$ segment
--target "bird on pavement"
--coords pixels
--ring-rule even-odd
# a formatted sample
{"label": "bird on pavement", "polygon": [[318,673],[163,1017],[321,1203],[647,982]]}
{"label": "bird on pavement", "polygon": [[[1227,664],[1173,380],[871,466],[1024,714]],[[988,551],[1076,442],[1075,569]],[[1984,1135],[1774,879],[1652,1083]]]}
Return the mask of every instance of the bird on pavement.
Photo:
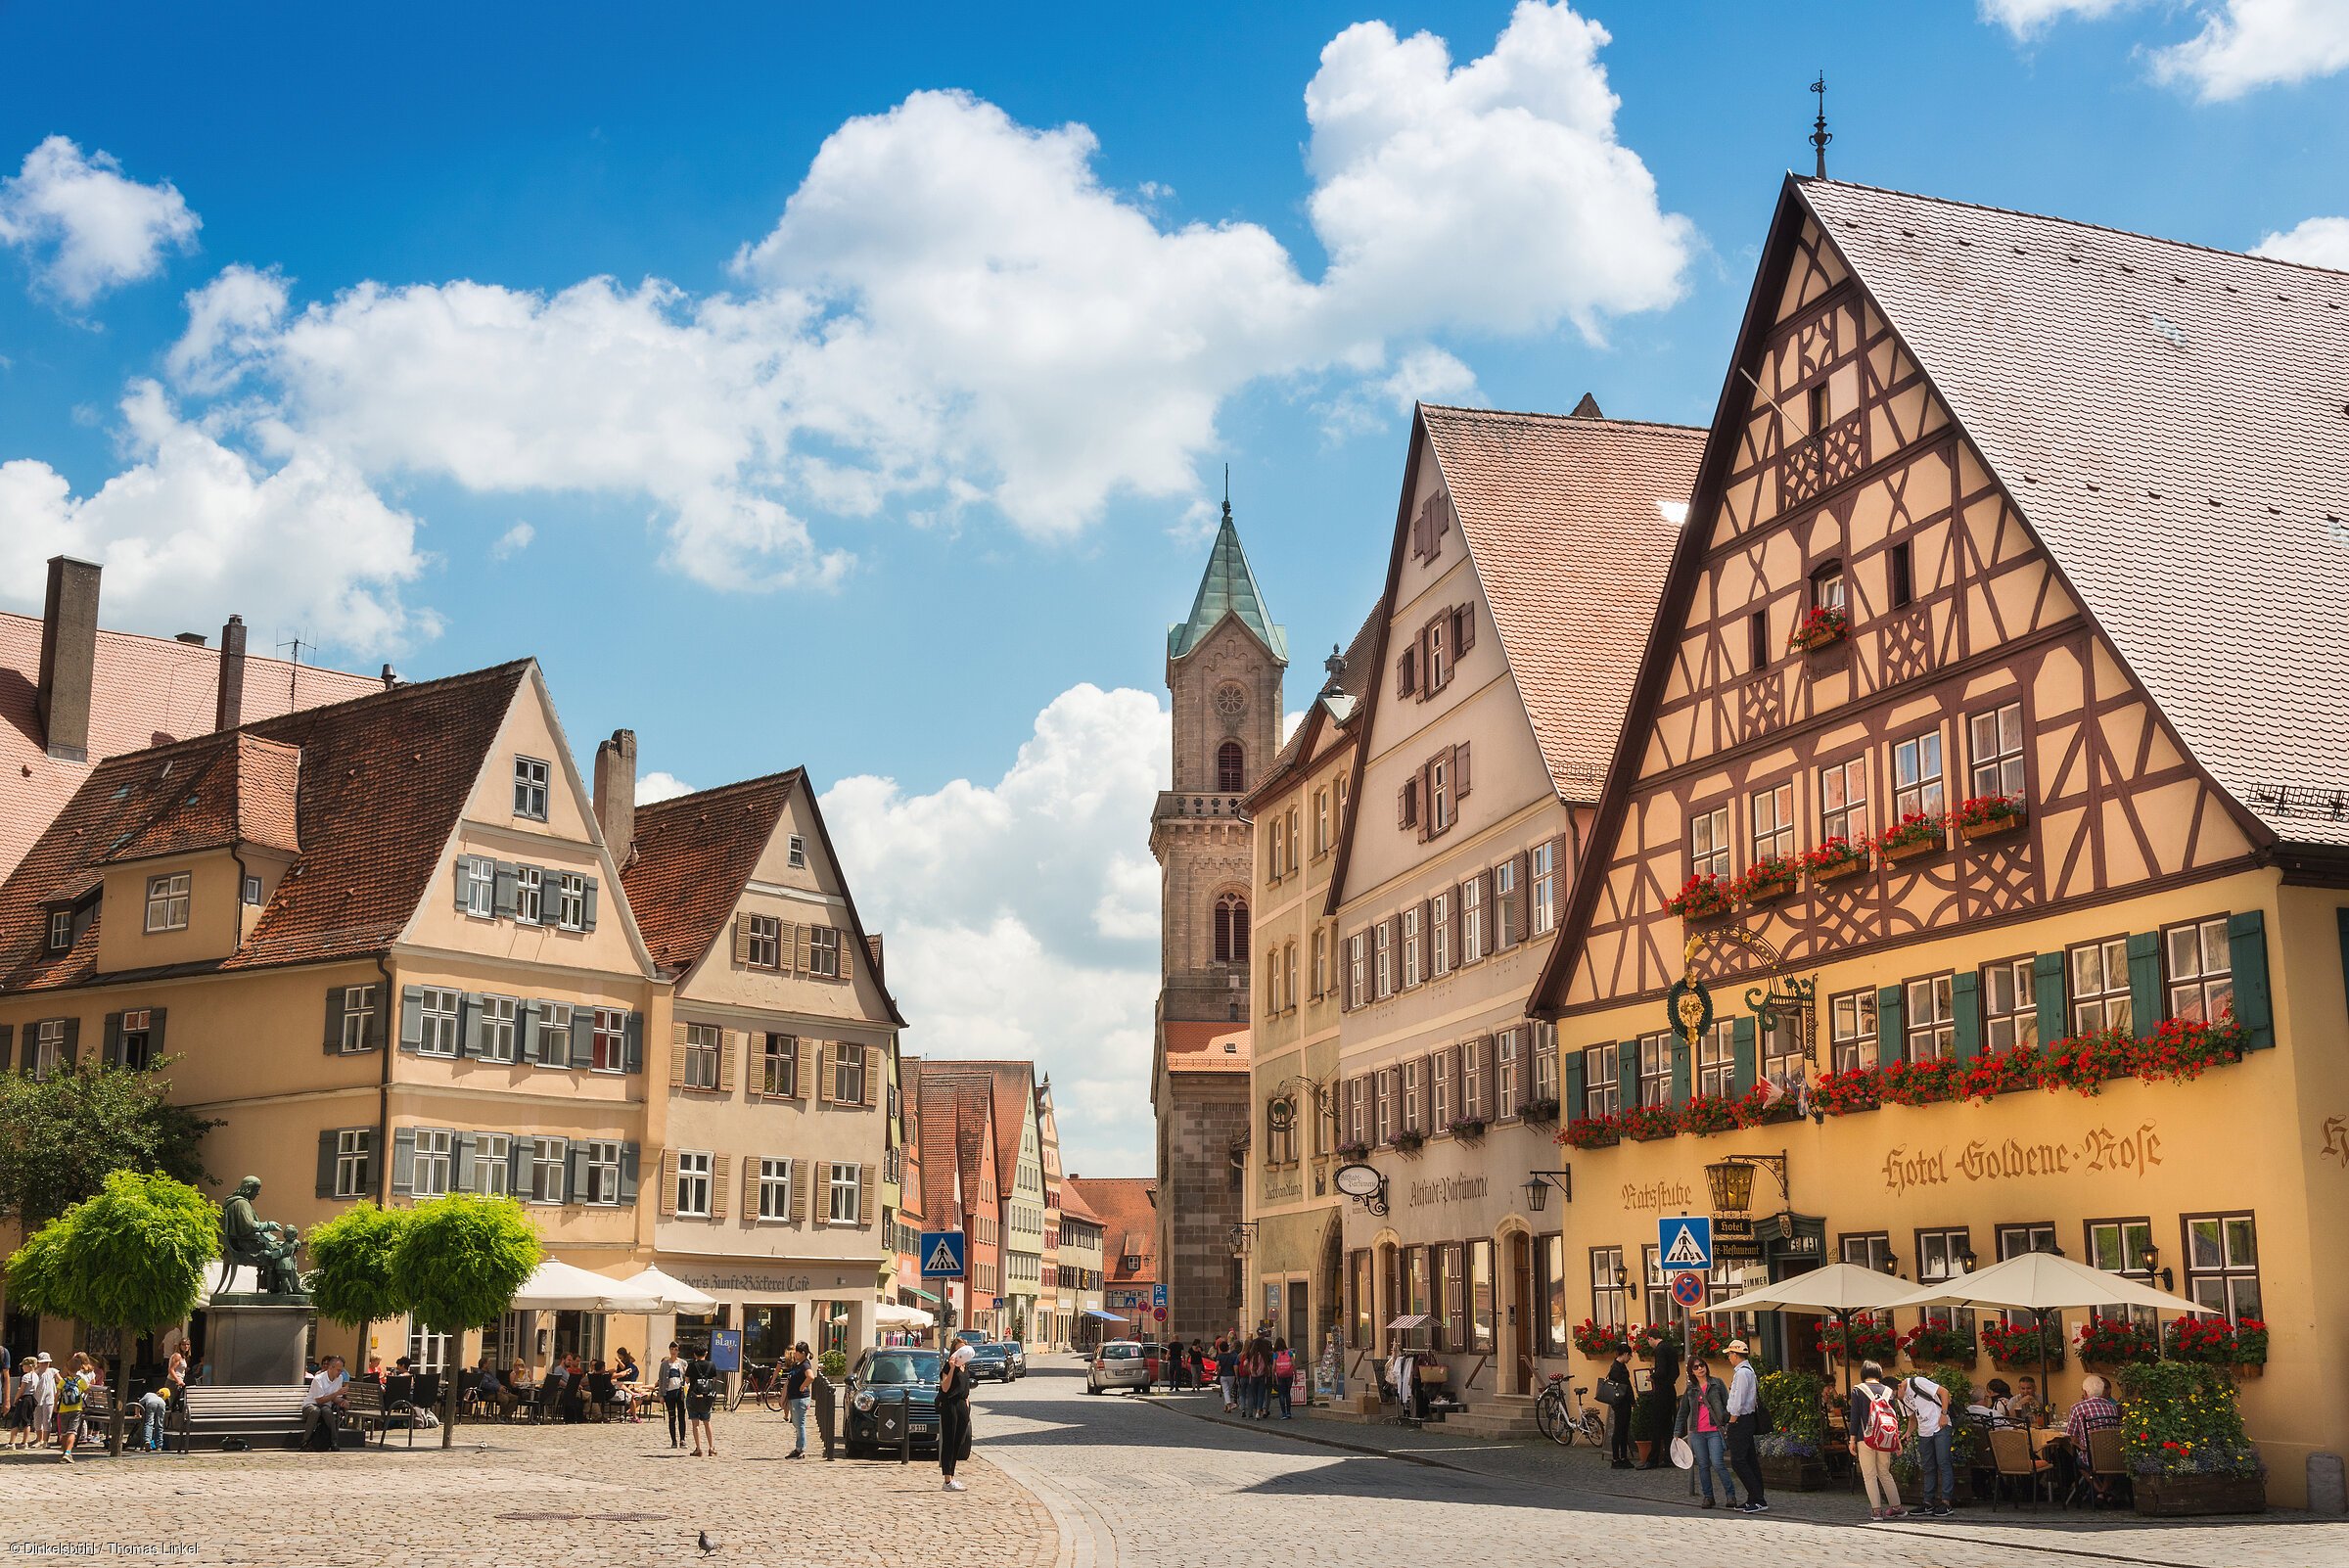
{"label": "bird on pavement", "polygon": [[706,1556],[713,1554],[717,1548],[719,1544],[712,1539],[706,1529],[699,1532],[697,1540],[697,1544],[702,1554]]}

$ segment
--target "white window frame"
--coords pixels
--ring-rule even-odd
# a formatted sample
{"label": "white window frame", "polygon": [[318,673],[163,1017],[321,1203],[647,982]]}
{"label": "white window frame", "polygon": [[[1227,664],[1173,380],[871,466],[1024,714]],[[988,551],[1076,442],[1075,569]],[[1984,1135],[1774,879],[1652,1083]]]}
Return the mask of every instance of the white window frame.
{"label": "white window frame", "polygon": [[679,1218],[710,1218],[714,1176],[714,1157],[710,1151],[678,1151],[676,1162],[674,1211]]}
{"label": "white window frame", "polygon": [[1461,886],[1461,962],[1463,966],[1480,961],[1483,955],[1483,907],[1481,879],[1472,878]]}
{"label": "white window frame", "polygon": [[51,951],[64,951],[69,948],[72,943],[73,913],[69,910],[58,910],[51,914],[49,923],[48,945]]}
{"label": "white window frame", "polygon": [[583,1163],[584,1191],[573,1195],[574,1202],[599,1206],[616,1206],[622,1202],[622,1146],[620,1140],[598,1139],[584,1141],[585,1159]]}
{"label": "white window frame", "polygon": [[346,1200],[374,1196],[373,1148],[374,1130],[370,1128],[339,1130],[336,1136],[335,1198]]}
{"label": "white window frame", "polygon": [[2019,700],[1968,715],[1969,794],[1975,797],[2001,797],[2021,802],[2027,787],[2026,743]]}
{"label": "white window frame", "polygon": [[759,1197],[756,1221],[761,1223],[788,1222],[791,1212],[790,1176],[793,1162],[788,1158],[761,1157],[760,1161]]}
{"label": "white window frame", "polygon": [[1697,1094],[1727,1096],[1732,1093],[1734,1083],[1734,1020],[1721,1019],[1699,1036],[1693,1070],[1692,1089]]}
{"label": "white window frame", "polygon": [[796,1036],[767,1032],[760,1035],[760,1075],[761,1092],[765,1097],[780,1098],[796,1097],[799,1091],[797,1080],[800,1040]]}
{"label": "white window frame", "polygon": [[1428,807],[1427,836],[1432,838],[1449,830],[1453,822],[1452,802],[1449,756],[1434,760],[1428,766]]}
{"label": "white window frame", "polygon": [[518,1060],[520,1053],[520,999],[512,996],[484,993],[479,997],[481,1026],[479,1057],[484,1061],[510,1064]]}
{"label": "white window frame", "polygon": [[787,848],[787,864],[793,868],[805,868],[807,862],[804,836],[797,834],[788,835]]}
{"label": "white window frame", "polygon": [[1515,890],[1514,861],[1504,860],[1496,866],[1493,871],[1495,895],[1493,905],[1495,920],[1495,941],[1493,950],[1498,951],[1523,939],[1523,934],[1510,929],[1508,923],[1508,898]]}
{"label": "white window frame", "polygon": [[1911,813],[1937,817],[1947,810],[1947,774],[1941,730],[1936,726],[1896,743],[1892,750],[1894,792],[1890,827]]}
{"label": "white window frame", "polygon": [[144,930],[151,935],[188,929],[189,924],[191,876],[186,870],[152,876],[148,881]]}
{"label": "white window frame", "polygon": [[748,916],[748,951],[747,960],[749,967],[767,970],[779,970],[781,966],[781,920],[779,916],[752,914]]}
{"label": "white window frame", "polygon": [[822,978],[836,978],[841,974],[842,945],[842,933],[838,928],[815,926],[809,930],[809,974]]}
{"label": "white window frame", "polygon": [[418,1054],[451,1058],[458,1056],[462,1025],[462,993],[454,989],[423,987],[419,1005],[420,1021]]}
{"label": "white window frame", "polygon": [[343,987],[342,1024],[340,1041],[340,1049],[347,1054],[367,1049],[366,1040],[368,1026],[375,1016],[375,986],[367,985]]}
{"label": "white window frame", "polygon": [[1375,999],[1383,1000],[1394,994],[1392,943],[1389,923],[1381,920],[1375,928]]}
{"label": "white window frame", "polygon": [[495,861],[480,856],[466,856],[458,869],[465,890],[465,911],[470,917],[492,920],[495,916],[494,885],[495,881]]}
{"label": "white window frame", "polygon": [[1522,1046],[1520,1029],[1498,1031],[1494,1038],[1497,1085],[1497,1120],[1507,1121],[1519,1116],[1523,1099]]}
{"label": "white window frame", "polygon": [[1992,1052],[2007,1051],[2019,1044],[2038,1044],[2038,1019],[2035,958],[2026,956],[1996,961],[1983,968],[1980,985],[1985,1032],[1985,1049]]}
{"label": "white window frame", "polygon": [[2166,1017],[2186,1021],[2214,1022],[2232,1007],[2233,985],[2229,915],[2221,914],[2162,928],[2161,943]]}
{"label": "white window frame", "polygon": [[1829,1070],[1840,1073],[1877,1065],[1879,1046],[1876,992],[1864,989],[1832,995],[1829,1000],[1830,1045]]}
{"label": "white window frame", "polygon": [[1451,924],[1451,895],[1448,891],[1434,894],[1429,900],[1430,916],[1429,971],[1431,978],[1441,978],[1450,972],[1449,952]]}
{"label": "white window frame", "polygon": [[32,1026],[36,1031],[34,1062],[36,1079],[43,1079],[60,1068],[64,1060],[66,1032],[66,1019],[46,1019]]}
{"label": "white window frame", "polygon": [[544,896],[541,868],[530,865],[518,865],[515,872],[515,895],[514,917],[519,924],[543,924]]}
{"label": "white window frame", "polygon": [[1348,995],[1350,1006],[1359,1007],[1367,1002],[1367,960],[1368,935],[1366,931],[1356,933],[1347,939]]}
{"label": "white window frame", "polygon": [[514,816],[545,823],[548,819],[551,765],[542,760],[517,756],[515,762],[514,787]]}
{"label": "white window frame", "polygon": [[1532,1068],[1533,1099],[1556,1102],[1559,1097],[1557,1041],[1554,1024],[1537,1021],[1532,1026]]}
{"label": "white window frame", "polygon": [[1533,847],[1529,854],[1531,873],[1530,916],[1531,935],[1537,937],[1547,934],[1556,922],[1556,874],[1554,843],[1544,842]]}
{"label": "white window frame", "polygon": [[454,1171],[454,1131],[447,1128],[415,1128],[410,1189],[413,1196],[420,1198],[446,1194],[452,1189]]}
{"label": "white window frame", "polygon": [[622,1074],[626,1071],[626,1036],[628,1013],[626,1009],[596,1007],[589,1069],[596,1072]]}
{"label": "white window frame", "polygon": [[567,1138],[539,1135],[532,1139],[531,1162],[527,1191],[522,1195],[530,1202],[550,1205],[562,1205],[569,1201],[568,1186],[568,1161],[570,1142]]}
{"label": "white window frame", "polygon": [[1422,951],[1423,947],[1418,909],[1416,905],[1402,911],[1403,950],[1403,985],[1405,990],[1417,987],[1423,979]]}
{"label": "white window frame", "polygon": [[[827,1223],[833,1225],[852,1225],[857,1223],[861,1199],[861,1169],[854,1163],[827,1162]],[[842,1212],[845,1197],[847,1213]]]}
{"label": "white window frame", "polygon": [[562,1064],[575,1067],[580,1065],[570,1060],[572,1032],[576,1010],[571,1003],[549,1002],[550,1011],[534,1012],[532,1026],[537,1032],[538,1060],[542,1065],[549,1060],[550,1036],[558,1048]]}
{"label": "white window frame", "polygon": [[1909,979],[1904,984],[1903,1048],[1905,1059],[1911,1062],[1949,1059],[1955,1051],[1954,976],[1946,973]]}
{"label": "white window frame", "polygon": [[1585,1105],[1567,1112],[1571,1116],[1596,1117],[1616,1114],[1622,1105],[1619,1079],[1620,1051],[1614,1043],[1604,1043],[1584,1048],[1585,1070]]}
{"label": "white window frame", "polygon": [[863,1104],[867,1073],[870,1069],[869,1047],[852,1042],[836,1042],[832,1050],[834,1079],[832,1097],[835,1103]]}
{"label": "white window frame", "polygon": [[243,877],[241,885],[241,898],[244,904],[251,906],[258,906],[263,902],[262,890],[262,880],[259,876],[249,874]]}
{"label": "white window frame", "polygon": [[2130,1030],[2145,1026],[2146,1022],[2134,1019],[2134,995],[2128,968],[2126,936],[2115,936],[2070,945],[2066,950],[2067,996],[2071,1028],[2078,1035],[2107,1029]]}
{"label": "white window frame", "polygon": [[1690,878],[1710,874],[1726,882],[1733,873],[1729,806],[1724,805],[1692,813],[1689,825],[1688,865]]}
{"label": "white window frame", "polygon": [[507,1195],[511,1185],[512,1135],[508,1133],[482,1131],[474,1133],[474,1191],[488,1195]]}
{"label": "white window frame", "polygon": [[555,922],[561,929],[576,931],[584,929],[586,880],[582,873],[559,872],[559,885],[557,893],[557,917]]}
{"label": "white window frame", "polygon": [[681,1088],[706,1092],[717,1092],[722,1049],[722,1029],[716,1025],[688,1023],[686,1027],[685,1069]]}

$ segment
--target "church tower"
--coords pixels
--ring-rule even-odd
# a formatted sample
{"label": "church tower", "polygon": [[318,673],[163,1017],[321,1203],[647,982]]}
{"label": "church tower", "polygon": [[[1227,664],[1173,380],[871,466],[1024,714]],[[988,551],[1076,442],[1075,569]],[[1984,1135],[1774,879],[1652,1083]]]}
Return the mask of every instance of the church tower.
{"label": "church tower", "polygon": [[1228,501],[1188,618],[1169,630],[1166,677],[1173,704],[1173,788],[1159,795],[1150,829],[1162,885],[1162,986],[1157,1008],[1152,1084],[1157,1139],[1157,1277],[1167,1290],[1167,1319],[1147,1331],[1181,1338],[1211,1338],[1243,1319],[1242,1270],[1235,1265],[1231,1237],[1242,1217],[1241,1166],[1251,1118],[1249,1093],[1253,829],[1244,803],[1268,768],[1280,742],[1286,632],[1272,621],[1242,547]]}

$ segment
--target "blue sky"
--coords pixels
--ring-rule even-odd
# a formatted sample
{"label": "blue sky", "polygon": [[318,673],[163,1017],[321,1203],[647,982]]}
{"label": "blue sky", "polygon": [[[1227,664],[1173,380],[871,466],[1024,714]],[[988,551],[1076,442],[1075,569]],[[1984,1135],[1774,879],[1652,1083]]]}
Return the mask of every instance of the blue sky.
{"label": "blue sky", "polygon": [[1412,395],[1561,410],[1588,389],[1615,415],[1698,422],[1709,414],[1779,175],[1808,161],[1809,80],[1826,70],[1836,175],[2244,249],[2275,241],[2302,258],[2349,266],[2349,0],[1989,0],[1984,6],[1589,4],[1576,13],[1502,5],[1028,7],[1011,23],[957,8],[700,7],[653,24],[640,7],[402,7],[395,22],[295,7],[0,8],[0,48],[19,64],[0,122],[0,606],[37,610],[38,559],[61,547],[105,560],[111,624],[212,630],[233,608],[268,639],[323,642],[329,661],[429,676],[528,653],[544,662],[576,746],[628,723],[651,769],[705,786],[801,761],[839,787],[830,801],[864,904],[880,908],[918,1047],[1032,1051],[1060,1071],[1075,1167],[1140,1163],[1156,898],[1143,822],[1160,754],[1163,626],[1187,607],[1223,464],[1257,573],[1303,661],[1350,633],[1378,585]]}

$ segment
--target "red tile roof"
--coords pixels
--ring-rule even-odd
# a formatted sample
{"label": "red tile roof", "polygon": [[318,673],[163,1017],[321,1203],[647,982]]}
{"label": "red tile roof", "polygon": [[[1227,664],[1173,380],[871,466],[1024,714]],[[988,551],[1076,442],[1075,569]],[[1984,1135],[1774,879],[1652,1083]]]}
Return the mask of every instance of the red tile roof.
{"label": "red tile roof", "polygon": [[248,844],[290,853],[299,852],[298,794],[300,766],[300,749],[243,730],[219,738],[223,744],[199,748],[186,765],[173,768],[173,788],[163,792],[154,815],[124,842],[116,840],[96,856],[96,863],[112,864]]}
{"label": "red tile roof", "polygon": [[1246,1073],[1250,1070],[1252,1038],[1249,1026],[1223,1023],[1170,1020],[1163,1027],[1168,1072],[1218,1072]]}
{"label": "red tile roof", "polygon": [[793,789],[803,780],[802,771],[795,769],[637,807],[631,855],[621,876],[629,903],[651,954],[664,971],[679,974],[700,960],[725,931],[757,863],[770,842]]}
{"label": "red tile roof", "polygon": [[[96,637],[88,754],[98,760],[211,732],[216,707],[220,654],[216,648],[100,628]],[[95,765],[50,758],[35,707],[42,623],[41,618],[0,612],[0,879],[12,872]],[[242,710],[249,722],[322,704],[339,703],[383,689],[378,678],[251,655],[247,657]]]}
{"label": "red tile roof", "polygon": [[[1083,1203],[1098,1217],[1103,1228],[1104,1270],[1106,1281],[1117,1284],[1153,1283],[1157,1278],[1155,1179],[1147,1177],[1071,1177],[1064,1182],[1064,1189],[1077,1188]],[[1141,1266],[1132,1271],[1122,1267],[1125,1256],[1137,1255]]]}
{"label": "red tile roof", "polygon": [[924,1076],[942,1082],[983,1084],[990,1098],[999,1195],[1008,1198],[1014,1190],[1024,1122],[1035,1091],[1033,1063],[1021,1061],[972,1060],[926,1058]]}
{"label": "red tile roof", "polygon": [[1422,405],[1420,412],[1503,649],[1558,794],[1573,801],[1595,801],[1630,697],[1706,438],[1703,429],[1607,419]]}
{"label": "red tile roof", "polygon": [[[257,832],[285,834],[281,792],[290,750],[299,754],[294,814],[301,847],[241,948],[227,957],[184,966],[184,972],[245,969],[379,953],[397,938],[431,886],[446,844],[530,664],[526,661],[364,696],[99,762],[0,889],[0,990],[22,991],[92,982],[103,909],[71,948],[54,956],[46,950],[41,905],[59,896],[90,888],[99,864],[149,832],[175,844],[178,831],[157,823],[185,822],[189,842],[217,841],[223,819],[204,803],[224,799],[231,817],[250,815]],[[240,781],[239,757],[252,762],[253,788]]]}

